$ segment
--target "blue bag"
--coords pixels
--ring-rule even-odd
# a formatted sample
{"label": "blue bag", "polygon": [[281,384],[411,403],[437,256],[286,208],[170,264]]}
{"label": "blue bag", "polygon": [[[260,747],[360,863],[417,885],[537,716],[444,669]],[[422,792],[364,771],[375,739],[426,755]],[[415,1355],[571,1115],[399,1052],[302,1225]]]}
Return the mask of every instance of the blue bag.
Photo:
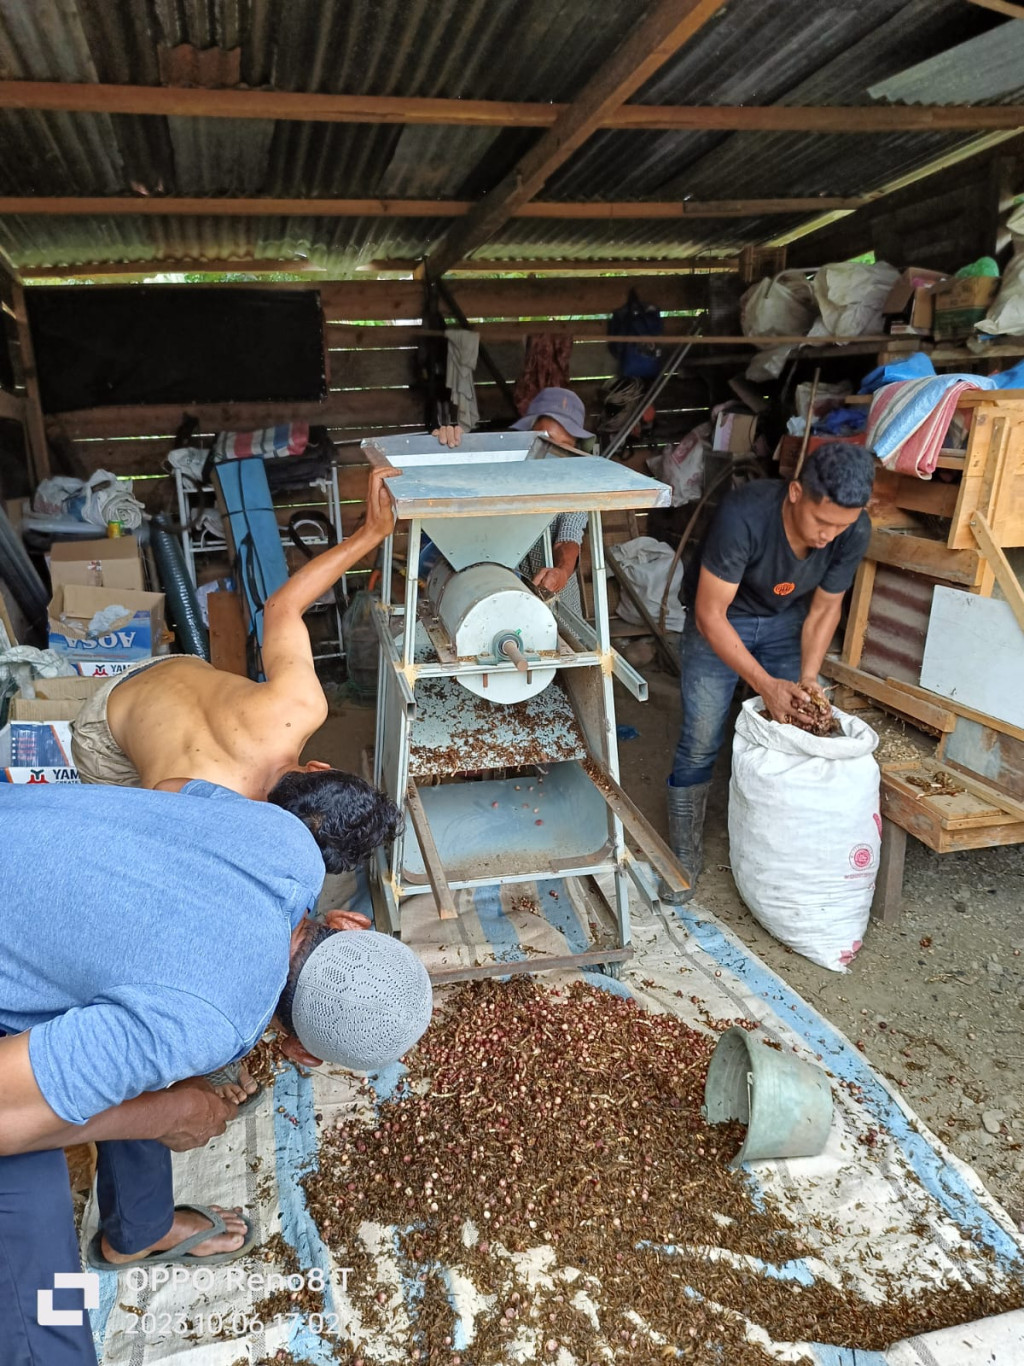
{"label": "blue bag", "polygon": [[[663,324],[660,312],[655,306],[642,303],[635,290],[630,289],[626,304],[613,312],[608,322],[608,336],[661,337],[663,330]],[[618,363],[620,378],[652,379],[657,375],[661,366],[661,347],[650,342],[642,343],[608,342],[609,350]]]}

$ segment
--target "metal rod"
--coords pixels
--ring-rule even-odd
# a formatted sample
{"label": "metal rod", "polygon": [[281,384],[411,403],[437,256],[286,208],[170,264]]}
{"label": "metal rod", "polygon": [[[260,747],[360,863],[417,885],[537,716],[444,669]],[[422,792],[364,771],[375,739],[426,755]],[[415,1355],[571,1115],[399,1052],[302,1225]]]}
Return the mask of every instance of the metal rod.
{"label": "metal rod", "polygon": [[415,662],[416,614],[418,594],[418,574],[421,540],[421,522],[417,517],[410,521],[406,566],[405,616],[403,624],[403,639],[402,662],[407,668]]}
{"label": "metal rod", "polygon": [[[613,648],[608,652],[611,656],[613,674],[638,701],[647,702],[649,695],[649,686],[647,680],[625,660],[619,652]],[[574,612],[563,604],[556,603],[555,614],[560,626],[573,635],[585,649],[596,652],[598,643],[595,630]],[[590,666],[601,664],[601,656],[595,653],[574,655],[571,661],[563,658],[558,667],[571,667],[576,664]]]}
{"label": "metal rod", "polygon": [[698,332],[684,345],[677,346],[670,354],[647,390],[636,403],[633,409],[623,421],[622,425],[605,450],[599,452],[602,458],[611,459],[623,446],[636,423],[646,409],[660,394],[678,366],[692,348],[699,336]]}
{"label": "metal rod", "polygon": [[424,866],[437,906],[440,920],[458,919],[458,912],[419,792],[414,781],[410,779],[406,787],[406,804],[419,844]]}
{"label": "metal rod", "polygon": [[[415,694],[404,671],[401,657],[394,637],[390,630],[389,617],[385,609],[379,606],[375,606],[372,617],[382,649],[384,657],[381,661],[383,675],[385,663],[391,666],[391,671],[402,698],[407,714],[411,717],[415,715],[416,707]],[[380,742],[384,738],[381,727]],[[383,706],[379,713],[383,716]]]}
{"label": "metal rod", "polygon": [[508,639],[501,644],[501,653],[515,664],[517,671],[524,673],[528,673],[530,669],[529,661],[513,640]]}

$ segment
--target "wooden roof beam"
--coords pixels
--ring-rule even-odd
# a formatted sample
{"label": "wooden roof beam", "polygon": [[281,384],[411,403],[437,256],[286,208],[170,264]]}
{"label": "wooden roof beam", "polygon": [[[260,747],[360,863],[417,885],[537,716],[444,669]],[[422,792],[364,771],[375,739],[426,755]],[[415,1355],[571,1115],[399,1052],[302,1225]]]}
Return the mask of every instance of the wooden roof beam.
{"label": "wooden roof beam", "polygon": [[1014,19],[1024,19],[1024,5],[1007,0],[969,0],[969,2],[988,9]]}
{"label": "wooden roof beam", "polygon": [[122,276],[149,276],[157,274],[197,274],[201,273],[232,274],[257,274],[283,273],[313,277],[314,282],[329,276],[329,269],[312,265],[305,259],[202,260],[191,258],[131,261],[116,261],[25,267],[20,272],[23,280],[29,282],[44,279],[100,278]]}
{"label": "wooden roof beam", "polygon": [[[0,108],[151,116],[252,119],[331,123],[550,128],[571,106],[561,104],[407,97],[310,94],[271,90],[211,89],[0,80]],[[671,106],[623,104],[600,115],[596,128],[642,131],[820,132],[833,134],[884,133],[896,131],[980,131],[1024,126],[1024,106],[930,106],[914,105],[816,106]]]}
{"label": "wooden roof beam", "polygon": [[449,229],[431,253],[428,270],[437,277],[494,236],[515,212],[534,198],[550,177],[601,125],[602,118],[620,107],[718,12],[725,0],[659,0],[612,56],[583,87],[575,101],[559,114],[554,123],[496,186],[474,208],[464,222]]}
{"label": "wooden roof beam", "polygon": [[[625,275],[729,273],[738,271],[739,260],[737,256],[710,256],[675,259],[640,260],[585,260],[537,260],[471,260],[458,263],[449,270],[448,276],[461,277],[501,274],[525,274],[553,276],[611,274]],[[413,273],[422,263],[414,259],[374,260],[358,269],[362,272],[393,273]]]}
{"label": "wooden roof beam", "polygon": [[[84,197],[62,196],[0,196],[0,215],[199,216],[405,217],[469,219],[485,201],[456,200],[249,198],[114,196]],[[870,203],[870,197],[812,197],[768,199],[586,202],[535,201],[506,209],[502,222],[509,218],[546,218],[564,220],[630,220],[704,218],[744,218],[772,215],[854,210]]]}

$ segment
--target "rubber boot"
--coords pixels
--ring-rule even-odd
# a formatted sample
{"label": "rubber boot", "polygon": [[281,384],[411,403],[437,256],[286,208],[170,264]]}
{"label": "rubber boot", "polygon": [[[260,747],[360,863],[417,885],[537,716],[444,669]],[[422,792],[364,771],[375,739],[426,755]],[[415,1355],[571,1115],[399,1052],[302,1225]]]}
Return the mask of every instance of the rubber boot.
{"label": "rubber boot", "polygon": [[703,865],[703,833],[710,782],[688,787],[667,787],[669,829],[669,843],[690,884],[689,890],[680,892],[672,891],[662,882],[661,899],[671,905],[682,905],[690,902]]}

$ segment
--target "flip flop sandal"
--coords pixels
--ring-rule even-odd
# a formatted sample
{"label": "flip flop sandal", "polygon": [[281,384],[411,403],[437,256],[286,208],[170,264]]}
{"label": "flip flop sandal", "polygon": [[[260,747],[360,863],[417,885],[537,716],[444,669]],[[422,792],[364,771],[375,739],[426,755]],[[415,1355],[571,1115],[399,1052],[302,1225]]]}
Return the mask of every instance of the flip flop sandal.
{"label": "flip flop sandal", "polygon": [[192,1254],[191,1249],[219,1234],[227,1232],[227,1226],[220,1214],[208,1207],[197,1204],[181,1204],[175,1206],[175,1212],[190,1210],[209,1220],[212,1226],[187,1237],[174,1247],[163,1251],[154,1252],[145,1257],[124,1263],[113,1263],[103,1256],[100,1231],[91,1238],[87,1253],[87,1262],[90,1268],[107,1271],[124,1271],[137,1266],[162,1265],[220,1265],[236,1260],[249,1252],[257,1240],[253,1222],[241,1215],[246,1227],[246,1235],[242,1246],[235,1250],[206,1256]]}
{"label": "flip flop sandal", "polygon": [[[206,1079],[212,1086],[221,1086],[229,1084],[240,1086],[239,1081],[241,1062],[235,1062],[206,1075]],[[263,1095],[263,1086],[258,1086],[256,1091],[250,1095],[246,1100],[238,1105],[234,1114],[229,1122],[255,1110]]]}

